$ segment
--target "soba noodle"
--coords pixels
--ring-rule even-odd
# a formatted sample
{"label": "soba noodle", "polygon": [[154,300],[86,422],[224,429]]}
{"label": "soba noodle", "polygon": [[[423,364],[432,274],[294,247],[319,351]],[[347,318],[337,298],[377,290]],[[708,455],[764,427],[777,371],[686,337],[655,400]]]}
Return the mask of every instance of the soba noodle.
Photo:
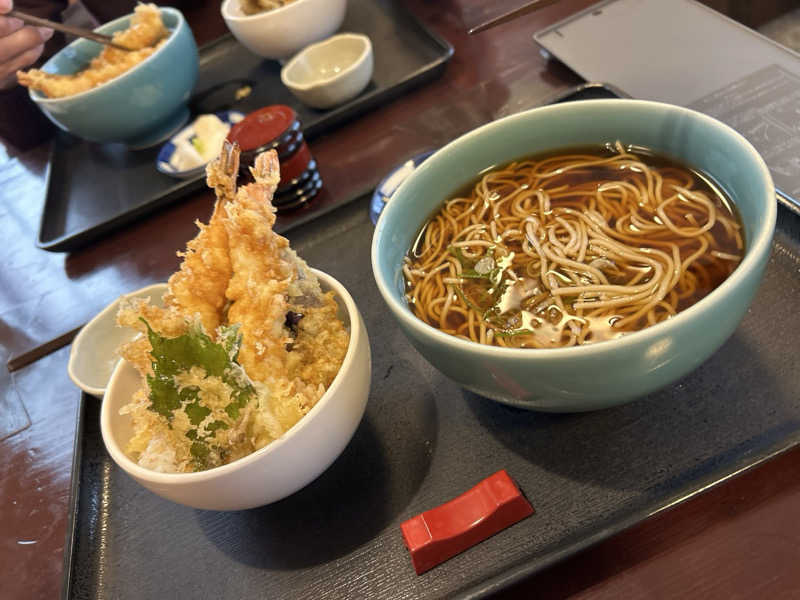
{"label": "soba noodle", "polygon": [[485,344],[532,348],[571,346],[607,340],[668,319],[709,293],[733,271],[744,253],[743,231],[730,202],[707,177],[662,158],[625,148],[618,141],[615,146],[523,160],[484,173],[468,192],[448,200],[422,230],[403,265],[408,303],[419,318],[446,333]]}

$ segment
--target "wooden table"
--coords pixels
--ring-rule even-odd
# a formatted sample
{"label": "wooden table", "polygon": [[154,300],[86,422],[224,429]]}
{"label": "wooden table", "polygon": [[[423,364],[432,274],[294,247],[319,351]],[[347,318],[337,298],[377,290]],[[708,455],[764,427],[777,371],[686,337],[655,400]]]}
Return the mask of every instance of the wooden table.
{"label": "wooden table", "polygon": [[[703,494],[567,560],[501,594],[505,597],[667,598],[700,596],[710,598],[799,597],[800,589],[800,449],[796,448]],[[530,37],[534,31],[592,3],[587,0],[569,0],[470,39],[465,29],[516,5],[512,1],[482,3],[469,0],[407,0],[410,9],[453,44],[456,52],[443,77],[315,141],[311,146],[323,175],[328,195],[351,197],[369,191],[387,170],[421,146],[439,144],[480,123],[530,107],[580,81],[567,68],[544,61]],[[202,192],[70,255],[52,254],[35,248],[44,188],[46,147],[23,154],[0,153],[0,360],[34,347],[83,323],[119,294],[166,278],[179,264],[175,254],[195,233],[194,219],[209,217],[213,195]],[[0,430],[23,425],[29,419],[31,426],[0,441],[0,598],[54,598],[60,590],[78,392],[65,374],[69,348],[65,347],[14,373],[0,369]],[[225,32],[214,2],[185,9],[200,44]]]}

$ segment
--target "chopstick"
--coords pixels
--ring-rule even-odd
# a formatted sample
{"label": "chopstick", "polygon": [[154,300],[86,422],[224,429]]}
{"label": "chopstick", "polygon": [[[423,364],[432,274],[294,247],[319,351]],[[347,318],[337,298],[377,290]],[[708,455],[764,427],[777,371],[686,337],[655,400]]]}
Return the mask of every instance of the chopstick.
{"label": "chopstick", "polygon": [[527,14],[556,3],[559,0],[533,0],[524,5],[474,27],[468,30],[468,35],[476,34],[501,24],[505,23],[525,14]]}
{"label": "chopstick", "polygon": [[125,51],[130,51],[130,49],[114,42],[112,37],[81,28],[66,25],[31,15],[12,9],[3,16],[17,18],[26,23],[32,25],[50,28],[60,32],[84,38]]}
{"label": "chopstick", "polygon": [[7,362],[7,368],[10,373],[20,369],[69,344],[83,327],[83,324],[74,329],[69,331],[34,348],[17,355],[10,357]]}

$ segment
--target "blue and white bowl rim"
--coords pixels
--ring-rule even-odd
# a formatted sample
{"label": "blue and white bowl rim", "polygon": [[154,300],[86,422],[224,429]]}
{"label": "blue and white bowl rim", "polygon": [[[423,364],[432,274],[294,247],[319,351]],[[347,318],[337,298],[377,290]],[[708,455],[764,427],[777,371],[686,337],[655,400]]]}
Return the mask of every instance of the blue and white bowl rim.
{"label": "blue and white bowl rim", "polygon": [[[158,170],[166,174],[177,175],[198,171],[205,168],[205,164],[183,171],[175,169],[169,162],[176,148],[174,140],[180,136],[185,135],[187,131],[193,131],[195,118],[192,122],[170,138],[161,148],[157,157],[156,162]],[[245,114],[239,111],[230,110],[213,113],[225,123],[234,124],[244,119]]]}

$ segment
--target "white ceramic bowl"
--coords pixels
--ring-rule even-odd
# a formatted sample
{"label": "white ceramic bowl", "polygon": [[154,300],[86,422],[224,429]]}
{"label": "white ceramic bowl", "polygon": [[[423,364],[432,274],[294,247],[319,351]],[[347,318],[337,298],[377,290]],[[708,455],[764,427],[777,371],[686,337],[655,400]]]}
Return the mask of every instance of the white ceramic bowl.
{"label": "white ceramic bowl", "polygon": [[281,81],[301,102],[315,108],[323,109],[332,107],[352,99],[363,91],[370,81],[373,71],[373,56],[372,45],[368,37],[361,34],[343,33],[311,45],[299,52],[281,71]]}
{"label": "white ceramic bowl", "polygon": [[226,465],[195,473],[160,473],[139,466],[124,453],[123,449],[133,433],[130,416],[118,414],[141,384],[141,379],[134,367],[125,361],[120,362],[112,375],[101,409],[101,432],[106,448],[116,464],[143,486],[162,497],[194,508],[216,510],[236,510],[257,507],[280,500],[299,490],[319,476],[339,455],[352,437],[363,415],[369,394],[371,375],[371,353],[365,325],[352,298],[344,287],[331,276],[315,270],[323,290],[334,290],[340,309],[339,315],[350,329],[350,341],[341,369],[319,402],[293,427],[280,438],[252,454]]}
{"label": "white ceramic bowl", "polygon": [[68,373],[71,380],[83,391],[99,398],[103,396],[110,377],[119,360],[117,348],[124,343],[133,340],[137,333],[130,329],[117,326],[116,317],[121,299],[134,297],[151,298],[153,303],[160,306],[162,297],[167,287],[163,282],[148,286],[119,298],[110,304],[84,326],[75,338],[71,347],[68,365]]}
{"label": "white ceramic bowl", "polygon": [[226,24],[237,40],[254,53],[263,57],[278,60],[287,59],[307,45],[330,36],[341,26],[346,10],[346,0],[295,0],[282,7],[250,16],[244,14],[240,7],[240,0],[225,0],[221,7],[221,13]]}

